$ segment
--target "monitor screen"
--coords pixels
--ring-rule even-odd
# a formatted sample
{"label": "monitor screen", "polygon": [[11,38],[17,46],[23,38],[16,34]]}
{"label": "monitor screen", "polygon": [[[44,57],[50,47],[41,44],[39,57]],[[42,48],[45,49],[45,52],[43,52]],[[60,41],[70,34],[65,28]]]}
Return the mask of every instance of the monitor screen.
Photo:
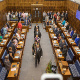
{"label": "monitor screen", "polygon": [[80,19],[80,11],[78,9],[76,12],[76,17],[79,21]]}

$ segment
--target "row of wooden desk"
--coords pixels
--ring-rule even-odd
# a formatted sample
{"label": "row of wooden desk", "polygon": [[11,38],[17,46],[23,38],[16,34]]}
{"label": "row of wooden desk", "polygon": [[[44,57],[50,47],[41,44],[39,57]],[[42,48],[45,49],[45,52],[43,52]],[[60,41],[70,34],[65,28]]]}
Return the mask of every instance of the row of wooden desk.
{"label": "row of wooden desk", "polygon": [[61,23],[57,23],[58,26],[61,30],[64,35],[69,47],[71,48],[74,53],[75,57],[76,60],[77,58],[80,62],[80,50],[78,46],[76,46],[76,44],[74,40],[73,41],[70,35],[66,29],[66,27],[61,27]]}
{"label": "row of wooden desk", "polygon": [[17,50],[16,48],[16,53],[14,55],[13,62],[11,66],[11,68],[7,77],[8,79],[9,80],[19,80],[20,68],[21,68],[22,60],[23,53],[26,39],[27,31],[26,27],[25,29],[22,29],[21,33],[21,37],[19,42],[18,43]]}
{"label": "row of wooden desk", "polygon": [[48,32],[51,43],[53,51],[53,52],[56,58],[56,62],[58,66],[59,72],[63,75],[63,79],[66,80],[67,80],[67,78],[71,76],[71,75],[68,65],[67,61],[64,61],[64,56],[62,55],[62,51],[60,50],[58,41],[56,35],[54,33],[52,28],[48,28]]}

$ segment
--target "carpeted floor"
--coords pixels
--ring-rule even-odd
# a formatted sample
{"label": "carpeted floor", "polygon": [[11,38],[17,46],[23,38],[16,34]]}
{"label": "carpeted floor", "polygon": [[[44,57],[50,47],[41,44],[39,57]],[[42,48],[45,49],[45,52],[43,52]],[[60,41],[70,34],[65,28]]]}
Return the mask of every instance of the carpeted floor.
{"label": "carpeted floor", "polygon": [[34,26],[36,25],[34,22],[32,25],[32,30],[31,28],[27,34],[27,37],[25,45],[24,54],[22,59],[22,63],[20,75],[20,79],[18,80],[40,80],[41,75],[46,72],[45,71],[45,70],[49,61],[51,60],[53,63],[54,64],[55,64],[55,60],[54,55],[52,49],[52,48],[48,34],[45,30],[45,29],[42,28],[42,24],[40,22],[38,25],[40,26],[40,30],[42,35],[41,40],[41,45],[43,52],[43,57],[41,59],[40,63],[37,67],[36,69],[35,66],[35,60],[33,56],[32,55],[32,45],[34,41]]}

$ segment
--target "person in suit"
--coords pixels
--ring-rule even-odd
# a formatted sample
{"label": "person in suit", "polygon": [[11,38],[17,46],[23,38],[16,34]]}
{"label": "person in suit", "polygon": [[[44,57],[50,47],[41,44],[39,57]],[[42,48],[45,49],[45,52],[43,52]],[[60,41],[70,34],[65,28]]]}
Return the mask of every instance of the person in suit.
{"label": "person in suit", "polygon": [[34,34],[38,28],[39,31],[39,27],[37,23],[36,26],[34,28]]}
{"label": "person in suit", "polygon": [[62,51],[62,55],[63,55],[65,59],[63,60],[66,60],[67,52],[68,50],[66,45],[64,45]]}
{"label": "person in suit", "polygon": [[4,37],[6,33],[7,35],[7,26],[4,26],[3,31],[3,32]]}
{"label": "person in suit", "polygon": [[69,28],[69,22],[67,22],[66,30],[70,29]]}
{"label": "person in suit", "polygon": [[74,41],[77,36],[76,30],[75,30],[73,35],[72,38]]}
{"label": "person in suit", "polygon": [[69,34],[71,30],[71,26],[69,26],[68,32]]}
{"label": "person in suit", "polygon": [[35,38],[37,34],[40,39],[41,37],[41,32],[37,29],[35,33],[34,34],[34,38]]}
{"label": "person in suit", "polygon": [[37,67],[37,62],[39,64],[40,63],[41,51],[41,47],[38,45],[37,45],[36,50],[35,54],[36,52],[35,57],[35,67]]}
{"label": "person in suit", "polygon": [[56,34],[58,30],[57,25],[55,25],[55,28],[53,30],[55,34]]}
{"label": "person in suit", "polygon": [[21,16],[21,12],[19,10],[18,17],[18,23],[20,20]]}
{"label": "person in suit", "polygon": [[9,22],[8,20],[6,24],[9,29],[10,27]]}
{"label": "person in suit", "polygon": [[29,25],[29,20],[26,18],[25,22],[24,20],[24,25]]}
{"label": "person in suit", "polygon": [[65,40],[61,40],[63,41],[59,43],[59,44],[61,51],[63,50],[63,46],[66,45]]}
{"label": "person in suit", "polygon": [[61,31],[59,27],[56,33],[57,38],[59,35],[60,33],[61,35]]}
{"label": "person in suit", "polygon": [[68,14],[66,10],[65,16],[65,20],[68,21]]}
{"label": "person in suit", "polygon": [[64,17],[63,12],[61,15],[61,21]]}
{"label": "person in suit", "polygon": [[11,67],[11,62],[9,60],[9,56],[7,56],[9,55],[5,56],[4,64],[7,71],[9,74],[9,71]]}
{"label": "person in suit", "polygon": [[49,20],[47,18],[46,25],[49,25]]}
{"label": "person in suit", "polygon": [[78,47],[80,39],[80,37],[78,33],[76,39],[75,37],[75,42],[77,45]]}
{"label": "person in suit", "polygon": [[12,63],[13,62],[14,54],[15,54],[13,50],[12,51],[12,47],[9,47],[8,51],[9,57],[10,62]]}
{"label": "person in suit", "polygon": [[62,12],[65,17],[65,12],[64,11]]}
{"label": "person in suit", "polygon": [[70,36],[72,37],[74,33],[73,29],[71,27]]}
{"label": "person in suit", "polygon": [[10,47],[12,47],[12,50],[15,55],[16,50],[16,46],[14,41],[13,41]]}
{"label": "person in suit", "polygon": [[54,19],[56,25],[57,16],[56,11],[54,14]]}

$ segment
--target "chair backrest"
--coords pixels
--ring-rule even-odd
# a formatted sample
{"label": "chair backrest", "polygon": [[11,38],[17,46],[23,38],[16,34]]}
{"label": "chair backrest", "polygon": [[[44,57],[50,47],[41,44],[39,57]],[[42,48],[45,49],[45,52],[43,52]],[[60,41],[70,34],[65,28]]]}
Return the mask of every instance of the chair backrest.
{"label": "chair backrest", "polygon": [[7,55],[7,51],[5,50],[1,58],[1,59],[4,64],[5,56]]}
{"label": "chair backrest", "polygon": [[2,64],[0,62],[0,73],[2,69]]}
{"label": "chair backrest", "polygon": [[11,39],[7,45],[7,48],[9,48],[12,42],[11,43]]}
{"label": "chair backrest", "polygon": [[68,51],[68,53],[71,59],[73,60],[74,56],[74,54],[71,48],[69,48]]}
{"label": "chair backrest", "polygon": [[3,35],[3,27],[1,30],[1,34]]}
{"label": "chair backrest", "polygon": [[78,60],[75,61],[75,65],[77,69],[77,70],[79,73],[80,75],[80,64]]}

